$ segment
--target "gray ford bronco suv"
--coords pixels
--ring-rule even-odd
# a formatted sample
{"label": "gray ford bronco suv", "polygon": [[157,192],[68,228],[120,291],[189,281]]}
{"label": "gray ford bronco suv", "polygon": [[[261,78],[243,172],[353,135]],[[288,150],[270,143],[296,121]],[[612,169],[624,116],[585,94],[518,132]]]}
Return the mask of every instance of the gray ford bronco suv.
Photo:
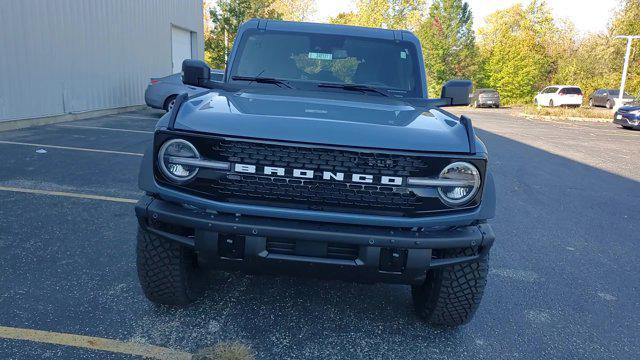
{"label": "gray ford bronco suv", "polygon": [[441,110],[443,106],[469,104],[470,81],[451,81],[443,86],[441,98],[429,99],[420,42],[411,32],[393,30],[255,19],[241,25],[232,49],[223,83],[211,81],[209,68],[202,61],[186,60],[183,64],[183,83],[210,89],[197,95],[178,95],[174,108],[157,122],[153,143],[144,155],[138,183],[145,194],[135,208],[140,227],[137,239],[137,270],[145,297],[158,304],[184,305],[200,297],[210,269],[258,273],[307,275],[352,281],[410,284],[417,314],[434,325],[455,326],[469,322],[480,302],[488,274],[488,254],[495,236],[487,220],[494,216],[495,191],[485,146],[476,136],[470,120]]}

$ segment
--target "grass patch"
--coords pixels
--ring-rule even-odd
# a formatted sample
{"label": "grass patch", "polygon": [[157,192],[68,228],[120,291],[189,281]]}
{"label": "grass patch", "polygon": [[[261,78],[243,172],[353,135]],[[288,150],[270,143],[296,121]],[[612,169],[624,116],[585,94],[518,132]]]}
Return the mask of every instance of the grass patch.
{"label": "grass patch", "polygon": [[593,108],[583,107],[575,108],[553,107],[539,107],[532,105],[526,105],[520,108],[520,109],[523,114],[535,117],[550,117],[560,119],[574,120],[585,119],[600,119],[610,121],[613,117],[613,111],[605,108]]}
{"label": "grass patch", "polygon": [[213,347],[201,349],[193,356],[193,360],[255,360],[255,355],[249,346],[236,342],[222,342]]}

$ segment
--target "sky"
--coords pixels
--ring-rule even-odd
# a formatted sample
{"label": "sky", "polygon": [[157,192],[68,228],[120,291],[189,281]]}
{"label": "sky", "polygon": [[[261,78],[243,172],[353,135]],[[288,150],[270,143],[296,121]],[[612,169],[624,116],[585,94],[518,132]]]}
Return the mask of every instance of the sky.
{"label": "sky", "polygon": [[[564,18],[573,22],[578,32],[585,34],[593,32],[602,32],[606,30],[610,19],[614,11],[618,5],[620,0],[547,0],[548,5],[550,6],[556,19]],[[501,9],[509,7],[517,3],[527,4],[530,0],[467,0],[472,10],[474,17],[474,27],[476,30],[484,24],[484,18],[495,11]],[[341,12],[353,10],[355,6],[355,0],[316,0],[316,5],[317,13],[312,21],[325,21]]]}

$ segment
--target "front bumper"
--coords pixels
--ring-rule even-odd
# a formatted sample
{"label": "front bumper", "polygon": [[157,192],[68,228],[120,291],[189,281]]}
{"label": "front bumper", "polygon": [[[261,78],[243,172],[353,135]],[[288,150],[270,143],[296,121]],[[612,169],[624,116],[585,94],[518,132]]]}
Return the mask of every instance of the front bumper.
{"label": "front bumper", "polygon": [[640,117],[627,113],[615,113],[613,123],[617,124],[622,126],[629,127],[636,129],[640,129]]}
{"label": "front bumper", "polygon": [[[407,229],[325,223],[214,213],[188,208],[145,195],[136,206],[136,214],[142,228],[157,235],[195,249],[200,262],[210,268],[225,270],[238,270],[250,273],[297,274],[362,282],[379,282],[413,284],[422,283],[429,269],[476,261],[487,255],[495,237],[491,227],[485,223],[469,226],[418,231]],[[477,248],[474,256],[448,257],[444,249]],[[288,252],[282,252],[271,244],[291,245]],[[337,249],[340,256],[330,256],[328,248]]]}

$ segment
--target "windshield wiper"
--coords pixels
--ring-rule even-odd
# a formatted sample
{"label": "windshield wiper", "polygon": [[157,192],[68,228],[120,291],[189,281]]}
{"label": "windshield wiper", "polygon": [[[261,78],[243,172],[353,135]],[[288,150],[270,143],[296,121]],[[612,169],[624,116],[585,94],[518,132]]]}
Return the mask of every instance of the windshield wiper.
{"label": "windshield wiper", "polygon": [[290,88],[294,88],[286,82],[286,81],[274,78],[262,77],[256,76],[258,77],[244,76],[232,76],[232,80],[239,81],[247,81],[261,83],[272,84],[276,85],[280,87],[282,86],[292,89]]}
{"label": "windshield wiper", "polygon": [[317,87],[328,88],[336,88],[343,89],[349,91],[369,92],[373,92],[381,95],[386,97],[390,96],[381,90],[366,85],[352,84],[344,84],[324,83],[320,83]]}

